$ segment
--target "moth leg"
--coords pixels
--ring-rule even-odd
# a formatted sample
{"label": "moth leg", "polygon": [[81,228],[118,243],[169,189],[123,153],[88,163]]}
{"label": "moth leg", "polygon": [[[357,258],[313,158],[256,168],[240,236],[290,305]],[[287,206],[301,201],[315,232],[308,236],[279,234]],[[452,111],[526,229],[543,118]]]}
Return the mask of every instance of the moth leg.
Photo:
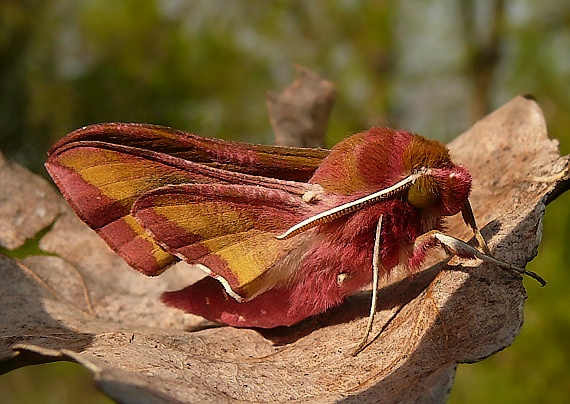
{"label": "moth leg", "polygon": [[501,267],[520,273],[520,274],[529,276],[539,282],[542,286],[546,286],[546,281],[536,273],[504,262],[497,259],[492,256],[483,253],[466,243],[458,239],[448,235],[446,235],[438,231],[433,231],[425,234],[426,235],[430,235],[442,245],[447,252],[462,258],[471,258],[469,259],[477,258]]}
{"label": "moth leg", "polygon": [[492,256],[491,252],[476,223],[471,205],[470,204],[469,200],[467,200],[464,207],[462,211],[461,211],[464,222],[471,228],[474,234],[479,246],[487,256]]}
{"label": "moth leg", "polygon": [[353,349],[352,355],[355,356],[367,346],[368,342],[368,338],[372,329],[374,317],[376,312],[379,281],[379,269],[381,265],[380,260],[381,232],[382,220],[382,214],[379,218],[376,229],[372,263],[373,269],[372,294],[370,310],[367,326],[364,334],[359,344]]}

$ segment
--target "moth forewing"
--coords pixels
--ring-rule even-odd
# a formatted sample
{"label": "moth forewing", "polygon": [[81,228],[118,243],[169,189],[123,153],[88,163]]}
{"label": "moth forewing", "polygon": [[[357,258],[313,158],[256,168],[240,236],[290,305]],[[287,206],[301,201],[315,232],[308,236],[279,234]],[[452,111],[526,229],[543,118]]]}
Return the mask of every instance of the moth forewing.
{"label": "moth forewing", "polygon": [[313,235],[308,232],[295,239],[285,240],[288,245],[283,247],[286,252],[262,275],[256,283],[258,285],[252,293],[241,301],[250,301],[267,291],[273,288],[281,286],[287,283],[290,279],[294,277],[298,269],[300,263],[314,241]]}
{"label": "moth forewing", "polygon": [[204,272],[206,275],[210,276],[218,281],[222,286],[225,291],[229,296],[235,300],[240,303],[246,302],[248,299],[243,297],[234,291],[228,281],[224,277],[217,275],[209,268],[202,264],[196,263],[191,265],[197,268]]}

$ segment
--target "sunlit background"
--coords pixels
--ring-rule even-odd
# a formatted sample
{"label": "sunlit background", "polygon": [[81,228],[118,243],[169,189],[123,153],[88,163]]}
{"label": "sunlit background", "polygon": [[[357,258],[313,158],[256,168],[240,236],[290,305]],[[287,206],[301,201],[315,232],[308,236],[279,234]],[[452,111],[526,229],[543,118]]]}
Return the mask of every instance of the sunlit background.
{"label": "sunlit background", "polygon": [[[303,1],[181,0],[1,0],[0,5],[0,150],[11,159],[44,175],[45,152],[54,141],[81,125],[105,121],[130,121],[163,124],[199,134],[271,144],[273,137],[265,106],[265,92],[284,88],[294,77],[293,63],[304,65],[337,84],[338,94],[326,138],[329,147],[346,135],[376,125],[401,127],[447,142],[489,112],[521,93],[532,93],[544,111],[551,136],[560,139],[562,154],[570,152],[570,2],[566,0],[465,0],[389,1],[323,0]],[[569,196],[565,195],[548,207],[540,254],[529,266],[550,282],[544,289],[525,279],[528,293],[523,330],[512,346],[477,365],[461,365],[450,399],[451,403],[564,403],[570,396],[570,274],[568,270],[570,229]],[[78,401],[96,403],[110,402],[93,388],[90,374],[74,364],[52,364],[18,370],[0,377],[0,401],[15,403],[69,403]]]}

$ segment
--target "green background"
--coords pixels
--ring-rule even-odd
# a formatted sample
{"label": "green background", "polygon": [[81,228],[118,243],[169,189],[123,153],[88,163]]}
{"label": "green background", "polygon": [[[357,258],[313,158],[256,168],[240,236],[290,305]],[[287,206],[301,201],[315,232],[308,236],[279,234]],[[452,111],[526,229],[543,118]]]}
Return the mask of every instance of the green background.
{"label": "green background", "polygon": [[[348,134],[376,125],[405,128],[447,142],[488,112],[523,92],[535,95],[546,116],[550,134],[560,140],[562,154],[570,152],[570,4],[567,0],[469,1],[434,0],[422,1],[289,1],[81,0],[3,0],[0,4],[0,150],[10,158],[44,175],[43,164],[48,146],[68,132],[91,123],[107,121],[146,122],[171,126],[198,134],[265,143],[273,140],[264,102],[267,90],[280,90],[294,79],[293,62],[309,67],[337,85],[338,94],[326,138],[329,147]],[[538,257],[528,267],[548,279],[549,285],[542,290],[534,281],[525,280],[529,297],[525,309],[525,326],[511,347],[476,365],[460,365],[450,403],[566,402],[570,395],[570,335],[569,252],[570,224],[569,195],[564,195],[547,208],[543,240]],[[59,363],[21,369],[0,377],[0,397],[7,403],[72,403],[80,397],[93,403],[109,402],[93,388],[90,374],[77,365]]]}

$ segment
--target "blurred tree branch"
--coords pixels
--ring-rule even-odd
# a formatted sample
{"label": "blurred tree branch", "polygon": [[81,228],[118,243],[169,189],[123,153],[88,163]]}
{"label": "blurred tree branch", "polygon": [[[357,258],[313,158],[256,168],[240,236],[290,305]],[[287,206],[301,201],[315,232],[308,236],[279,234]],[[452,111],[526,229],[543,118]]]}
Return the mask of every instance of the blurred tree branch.
{"label": "blurred tree branch", "polygon": [[491,87],[493,83],[493,76],[496,68],[501,58],[500,49],[505,17],[505,0],[497,0],[492,3],[488,28],[488,32],[482,33],[478,32],[476,21],[475,0],[460,1],[461,16],[463,23],[466,49],[467,53],[467,75],[472,81],[472,91],[470,107],[472,120],[477,120],[483,117],[492,110],[491,99]]}

